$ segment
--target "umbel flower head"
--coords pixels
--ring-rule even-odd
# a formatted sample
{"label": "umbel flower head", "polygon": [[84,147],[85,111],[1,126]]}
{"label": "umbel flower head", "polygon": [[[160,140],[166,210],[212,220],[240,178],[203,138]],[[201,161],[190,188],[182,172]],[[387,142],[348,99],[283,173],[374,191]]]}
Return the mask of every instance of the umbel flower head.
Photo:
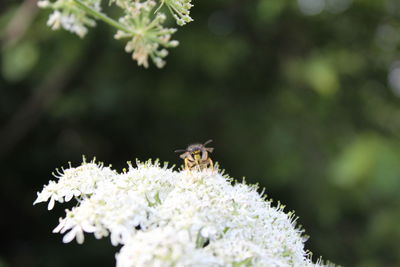
{"label": "umbel flower head", "polygon": [[127,10],[127,14],[118,21],[125,26],[129,30],[127,31],[118,30],[115,36],[116,39],[129,38],[130,40],[125,47],[126,52],[132,53],[132,58],[138,62],[138,65],[142,65],[147,68],[149,56],[157,67],[162,68],[165,64],[163,58],[168,55],[168,51],[164,48],[176,47],[179,43],[175,40],[171,40],[171,36],[176,30],[173,28],[164,28],[161,24],[165,21],[166,17],[163,13],[157,13],[155,17],[151,20],[149,15],[156,4],[154,1],[149,1],[145,2],[132,2]]}
{"label": "umbel flower head", "polygon": [[[81,9],[75,4],[73,0],[57,0],[53,2],[50,0],[38,0],[38,6],[42,8],[49,8],[54,9],[48,19],[47,24],[51,29],[56,30],[63,28],[66,30],[76,34],[82,38],[86,35],[88,31],[88,27],[94,27],[96,24],[95,20],[89,16],[85,11]],[[94,10],[99,11],[101,10],[101,5],[100,7],[101,0],[86,0],[87,5]]]}
{"label": "umbel flower head", "polygon": [[305,266],[324,266],[321,262],[313,263],[309,252],[304,251],[305,238],[301,229],[296,228],[294,213],[284,213],[282,204],[275,207],[257,191],[257,187],[235,182],[227,176],[215,170],[207,169],[200,171],[176,171],[166,165],[161,166],[158,162],[137,163],[136,168],[128,162],[128,168],[121,173],[94,161],[88,162],[84,160],[80,166],[64,169],[56,175],[57,181],[50,181],[38,195],[34,204],[47,201],[49,210],[54,207],[55,202],[66,202],[76,199],[78,204],[70,210],[66,210],[66,217],[60,218],[58,226],[52,232],[64,234],[63,241],[67,243],[75,239],[79,243],[84,243],[84,234],[93,233],[97,239],[109,236],[113,245],[123,245],[116,256],[116,265],[120,267],[147,266]]}
{"label": "umbel flower head", "polygon": [[[155,0],[109,0],[109,5],[114,5],[120,9],[120,17],[116,20],[103,13],[101,7],[102,0],[39,0],[38,5],[42,8],[49,8],[53,10],[47,22],[48,26],[55,30],[62,28],[83,37],[87,34],[89,27],[94,27],[96,24],[95,20],[101,20],[116,28],[118,32],[114,35],[115,39],[129,38],[125,49],[128,53],[132,53],[132,58],[137,61],[139,66],[149,67],[149,57],[159,69],[165,65],[164,59],[168,54],[167,48],[174,48],[179,44],[178,41],[171,39],[172,34],[176,32],[176,28],[168,28],[164,26],[167,16],[160,11],[161,7],[166,6],[175,20],[177,24],[181,26],[193,20],[190,16],[191,0],[161,0],[156,2]],[[154,10],[157,4],[158,8]]]}
{"label": "umbel flower head", "polygon": [[190,17],[190,10],[193,5],[191,4],[191,0],[161,0],[161,4],[159,8],[157,9],[160,9],[165,3],[168,8],[175,19],[178,25],[182,26],[194,20]]}

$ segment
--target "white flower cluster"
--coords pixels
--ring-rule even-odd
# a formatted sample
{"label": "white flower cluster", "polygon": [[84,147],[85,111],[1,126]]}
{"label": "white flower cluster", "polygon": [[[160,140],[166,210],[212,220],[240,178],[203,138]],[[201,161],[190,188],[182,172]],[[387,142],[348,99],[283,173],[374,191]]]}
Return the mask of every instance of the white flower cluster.
{"label": "white flower cluster", "polygon": [[162,5],[166,4],[171,13],[176,20],[177,24],[182,26],[194,20],[190,17],[190,10],[193,5],[191,4],[191,0],[161,0],[161,4],[159,8],[161,8]]}
{"label": "white flower cluster", "polygon": [[120,18],[119,22],[126,26],[129,30],[129,32],[118,30],[115,36],[116,39],[127,38],[131,39],[127,44],[125,48],[126,52],[132,52],[133,59],[137,61],[138,65],[142,65],[147,68],[148,64],[149,56],[157,67],[162,68],[165,64],[164,58],[168,55],[168,51],[164,48],[160,49],[160,47],[176,47],[179,41],[171,40],[171,35],[177,30],[172,28],[164,28],[160,25],[165,21],[166,17],[163,13],[157,13],[153,20],[150,20],[150,15],[156,4],[154,1],[148,1],[143,3],[133,2],[127,10],[129,12],[124,17]]}
{"label": "white flower cluster", "polygon": [[[94,19],[88,16],[85,12],[75,5],[73,0],[57,0],[54,2],[47,0],[38,0],[38,6],[44,8],[50,8],[54,10],[48,19],[47,24],[51,29],[56,30],[62,28],[76,34],[81,38],[85,36],[88,31],[88,27],[94,27],[96,24]],[[100,2],[102,0],[87,0],[87,5],[97,11],[101,11]]]}
{"label": "white flower cluster", "polygon": [[322,266],[322,262],[312,263],[309,253],[305,252],[303,232],[295,227],[295,219],[292,213],[285,214],[281,205],[275,207],[260,194],[255,186],[249,186],[244,183],[236,183],[232,185],[232,179],[216,171],[209,170],[197,171],[175,171],[156,162],[138,163],[136,168],[129,163],[129,169],[119,173],[94,161],[88,162],[84,161],[80,167],[70,167],[57,174],[58,181],[50,181],[39,194],[34,204],[49,201],[48,209],[53,209],[55,201],[66,202],[76,198],[78,205],[67,211],[65,218],[60,218],[60,222],[53,232],[65,233],[63,241],[68,243],[74,239],[81,244],[84,240],[84,233],[93,233],[98,239],[109,235],[113,245],[121,244],[122,248],[116,257],[118,267],[149,266],[311,266]]}
{"label": "white flower cluster", "polygon": [[166,15],[160,11],[161,7],[166,6],[175,19],[177,24],[181,26],[193,20],[190,16],[191,0],[159,0],[158,8],[154,11],[153,10],[157,4],[155,0],[109,0],[108,3],[113,4],[121,9],[122,14],[118,20],[115,20],[102,13],[101,6],[101,0],[39,0],[38,5],[42,8],[50,8],[54,11],[49,17],[47,24],[54,30],[63,28],[84,38],[88,31],[88,27],[92,27],[96,25],[95,20],[102,20],[117,29],[116,39],[126,38],[130,39],[125,48],[126,51],[133,54],[133,59],[137,61],[140,66],[148,67],[148,58],[151,58],[155,65],[160,68],[166,64],[163,58],[167,57],[168,51],[164,48],[172,48],[178,45],[177,41],[171,40],[171,36],[177,29],[162,27],[166,19]]}

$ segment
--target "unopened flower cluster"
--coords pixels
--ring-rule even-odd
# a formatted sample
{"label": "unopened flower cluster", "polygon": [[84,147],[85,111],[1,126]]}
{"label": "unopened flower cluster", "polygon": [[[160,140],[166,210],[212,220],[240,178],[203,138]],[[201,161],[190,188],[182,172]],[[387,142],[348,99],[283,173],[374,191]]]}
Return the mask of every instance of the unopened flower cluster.
{"label": "unopened flower cluster", "polygon": [[87,34],[89,27],[94,27],[99,19],[117,28],[116,39],[127,38],[128,40],[125,50],[132,54],[132,58],[138,62],[138,64],[148,68],[150,58],[158,68],[162,68],[165,64],[164,58],[168,55],[166,48],[176,47],[179,43],[175,40],[171,40],[171,35],[177,30],[174,28],[167,28],[163,26],[167,16],[161,11],[167,9],[178,25],[182,26],[191,21],[190,12],[192,5],[190,0],[146,0],[109,0],[104,4],[117,6],[121,11],[121,15],[119,19],[115,20],[107,16],[102,10],[102,0],[38,0],[38,6],[44,8],[50,8],[53,10],[47,22],[48,26],[55,30],[62,28],[83,37]]}
{"label": "unopened flower cluster", "polygon": [[79,243],[83,243],[85,235],[91,233],[97,238],[110,237],[112,245],[123,245],[115,257],[117,267],[150,266],[314,266],[322,266],[321,262],[313,263],[309,253],[304,250],[305,239],[302,235],[303,231],[295,227],[295,216],[291,213],[284,213],[282,204],[275,207],[258,192],[256,187],[236,182],[216,170],[190,171],[176,171],[157,162],[136,163],[136,167],[129,163],[127,168],[121,173],[94,161],[88,162],[84,161],[81,166],[75,168],[70,166],[56,174],[57,180],[49,182],[39,194],[34,204],[41,202],[48,202],[48,209],[52,210],[56,202],[67,202],[75,199],[78,205],[66,211],[66,215],[52,232],[64,234],[63,241],[67,243],[75,239]]}

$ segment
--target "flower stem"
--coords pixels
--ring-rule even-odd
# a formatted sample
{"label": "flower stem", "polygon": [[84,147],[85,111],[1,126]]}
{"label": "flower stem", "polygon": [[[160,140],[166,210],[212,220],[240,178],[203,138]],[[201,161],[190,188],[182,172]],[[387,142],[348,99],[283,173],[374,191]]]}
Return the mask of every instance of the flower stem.
{"label": "flower stem", "polygon": [[75,4],[79,6],[81,8],[86,12],[92,16],[103,21],[108,24],[118,29],[127,33],[133,33],[129,29],[115,20],[98,11],[87,5],[81,0],[73,0]]}

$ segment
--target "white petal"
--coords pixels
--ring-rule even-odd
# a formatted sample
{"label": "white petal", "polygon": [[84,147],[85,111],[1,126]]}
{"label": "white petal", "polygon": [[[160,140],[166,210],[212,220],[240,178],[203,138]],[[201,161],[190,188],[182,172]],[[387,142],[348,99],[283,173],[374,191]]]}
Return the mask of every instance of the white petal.
{"label": "white petal", "polygon": [[48,205],[48,210],[52,210],[55,204],[55,201],[53,197],[51,197],[51,198]]}
{"label": "white petal", "polygon": [[54,228],[52,232],[55,233],[59,233],[65,225],[64,221],[61,221],[56,228]]}
{"label": "white petal", "polygon": [[73,194],[70,190],[65,196],[64,198],[65,202],[68,202],[72,199],[73,195]]}
{"label": "white petal", "polygon": [[77,242],[78,244],[82,244],[84,241],[84,235],[82,229],[79,227],[77,230],[76,236]]}
{"label": "white petal", "polygon": [[72,229],[68,232],[68,233],[64,235],[63,240],[64,243],[68,243],[70,242],[75,238],[76,232],[75,228],[74,228]]}
{"label": "white petal", "polygon": [[89,222],[86,221],[82,223],[81,226],[83,230],[84,231],[90,233],[92,233],[96,231],[97,229],[97,228],[89,223]]}

